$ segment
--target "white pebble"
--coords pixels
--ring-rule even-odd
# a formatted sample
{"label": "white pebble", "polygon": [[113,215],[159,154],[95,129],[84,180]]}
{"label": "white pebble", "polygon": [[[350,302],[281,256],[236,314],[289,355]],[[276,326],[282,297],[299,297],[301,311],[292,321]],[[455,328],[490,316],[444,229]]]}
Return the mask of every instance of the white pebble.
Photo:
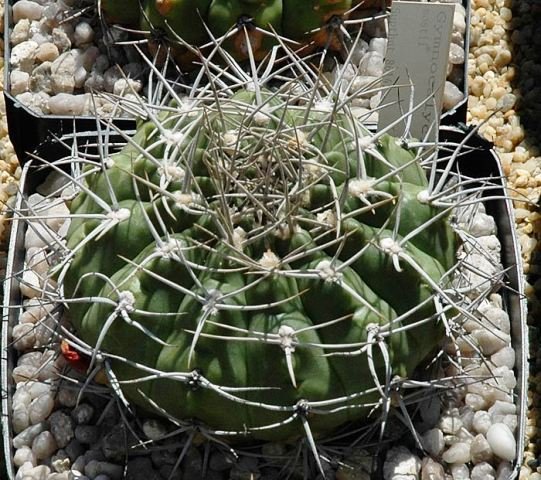
{"label": "white pebble", "polygon": [[518,426],[518,416],[514,414],[507,414],[505,415],[493,415],[492,419],[494,423],[502,423],[506,425],[512,432],[515,432]]}
{"label": "white pebble", "polygon": [[15,433],[23,432],[30,424],[28,409],[25,405],[19,405],[14,407],[12,411],[12,426]]}
{"label": "white pebble", "polygon": [[67,52],[71,47],[71,41],[69,37],[66,33],[62,28],[58,27],[53,29],[52,34],[52,38],[53,42],[57,47],[60,52]]}
{"label": "white pebble", "polygon": [[507,480],[512,477],[511,476],[512,473],[514,469],[512,464],[508,462],[500,462],[497,468],[496,475],[496,480]]}
{"label": "white pebble", "polygon": [[51,113],[59,115],[76,116],[80,116],[84,114],[86,108],[87,108],[91,101],[89,94],[75,95],[68,93],[59,93],[51,97],[49,101],[49,108]]}
{"label": "white pebble", "polygon": [[14,368],[12,372],[12,377],[15,383],[23,382],[31,380],[37,379],[38,375],[38,369],[30,365],[21,365]]}
{"label": "white pebble", "polygon": [[516,357],[515,351],[510,345],[501,349],[492,355],[490,359],[492,363],[498,367],[504,366],[510,369],[514,368]]}
{"label": "white pebble", "polygon": [[18,95],[29,90],[30,86],[30,73],[26,72],[15,69],[10,72],[11,95]]}
{"label": "white pebble", "polygon": [[74,40],[76,45],[79,46],[92,42],[94,35],[94,31],[92,27],[89,23],[85,22],[81,22],[76,25],[74,33]]}
{"label": "white pebble", "polygon": [[453,19],[453,31],[460,32],[458,33],[464,34],[466,29],[465,15],[461,12],[455,9],[455,11]]}
{"label": "white pebble", "polygon": [[474,393],[467,393],[465,397],[465,401],[466,405],[470,406],[474,411],[477,411],[482,409],[485,408],[486,404],[485,399],[481,395]]}
{"label": "white pebble", "polygon": [[[425,457],[422,462],[422,468],[421,479],[438,480],[445,480],[444,468],[441,464],[433,460],[429,457]],[[413,477],[409,477],[398,477],[398,480],[415,478]]]}
{"label": "white pebble", "polygon": [[22,480],[48,480],[48,477],[51,472],[49,467],[45,465],[41,465],[34,467],[25,472],[25,474]]}
{"label": "white pebble", "polygon": [[44,422],[34,425],[28,427],[13,438],[12,443],[14,448],[18,449],[24,446],[30,447],[36,437],[46,429],[46,426]]}
{"label": "white pebble", "polygon": [[40,433],[34,440],[32,444],[32,450],[38,460],[42,460],[47,458],[51,456],[57,449],[57,445],[54,437],[51,432],[46,430]]}
{"label": "white pebble", "polygon": [[16,23],[23,19],[34,20],[39,20],[42,16],[44,7],[38,3],[32,1],[26,0],[20,0],[14,4],[12,8],[13,20]]}
{"label": "white pebble", "polygon": [[513,108],[514,108],[516,101],[516,97],[513,93],[508,93],[503,96],[497,101],[496,109],[500,110],[505,113]]}
{"label": "white pebble", "polygon": [[44,224],[36,222],[29,222],[29,227],[27,230],[25,238],[25,248],[27,249],[33,247],[42,248],[57,243],[59,239],[58,239],[53,231]]}
{"label": "white pebble", "polygon": [[440,418],[439,427],[444,433],[449,434],[455,434],[462,428],[463,424],[461,420],[458,416],[453,416],[445,415]]}
{"label": "white pebble", "polygon": [[496,423],[490,427],[486,435],[489,444],[494,454],[504,460],[510,461],[514,461],[516,457],[516,441],[514,435],[507,425],[500,423]]}
{"label": "white pebble", "polygon": [[16,45],[24,41],[29,40],[30,25],[30,21],[26,19],[21,19],[23,20],[18,21],[14,27],[11,33],[10,40],[12,45]]}
{"label": "white pebble", "polygon": [[370,40],[368,48],[368,51],[371,51],[379,53],[380,55],[384,57],[386,53],[387,43],[387,39],[385,38],[375,37]]}
{"label": "white pebble", "polygon": [[125,96],[130,93],[136,92],[137,93],[141,91],[143,86],[141,81],[137,80],[121,78],[115,82],[113,88],[113,94],[120,96]]}
{"label": "white pebble", "polygon": [[37,59],[41,62],[53,62],[58,58],[59,54],[58,47],[53,43],[49,42],[45,42],[40,44],[37,54]]}
{"label": "white pebble", "polygon": [[471,457],[470,452],[470,445],[464,442],[458,442],[450,446],[450,448],[443,453],[442,456],[443,461],[450,464],[464,464],[470,461]]}
{"label": "white pebble", "polygon": [[498,400],[489,408],[488,413],[492,415],[499,415],[516,414],[516,405],[512,403],[505,402]]}
{"label": "white pebble", "polygon": [[476,341],[482,353],[486,355],[491,355],[502,349],[504,347],[510,344],[511,339],[509,335],[501,331],[495,330],[477,329],[472,332],[471,335]]}
{"label": "white pebble", "polygon": [[487,462],[484,462],[474,466],[471,472],[471,480],[495,480],[496,473],[493,467]]}
{"label": "white pebble", "polygon": [[482,434],[486,434],[491,426],[492,422],[491,417],[489,413],[485,411],[478,411],[474,413],[473,423],[473,427],[475,431]]}
{"label": "white pebble", "polygon": [[496,233],[496,226],[495,221],[493,217],[484,213],[478,212],[474,217],[470,219],[471,221],[467,229],[472,236],[479,237],[483,236],[492,235]]}
{"label": "white pebble", "polygon": [[86,69],[82,66],[75,71],[74,76],[74,82],[75,88],[79,89],[83,87],[85,83],[89,76],[89,74]]}
{"label": "white pebble", "polygon": [[[47,257],[47,249],[43,248],[32,247],[26,251],[26,258],[25,260],[28,268],[35,272],[39,277],[43,278],[47,275],[49,268]],[[25,321],[21,321],[21,323],[28,323]]]}
{"label": "white pebble", "polygon": [[459,464],[457,465],[453,465],[451,468],[451,472],[453,480],[470,480],[470,473],[467,465],[463,464]]}
{"label": "white pebble", "polygon": [[31,72],[36,56],[39,47],[38,43],[32,40],[28,40],[20,43],[14,46],[11,51],[10,58],[10,63],[13,68],[18,68],[23,71]]}
{"label": "white pebble", "polygon": [[15,480],[22,480],[26,473],[32,470],[35,467],[29,462],[25,462],[18,470],[16,473]]}
{"label": "white pebble", "polygon": [[[20,290],[22,295],[27,298],[35,298],[40,296],[42,292],[42,287],[40,283],[40,278],[36,273],[31,270],[26,270],[23,272],[22,279],[20,285]],[[29,325],[28,323],[23,325]]]}
{"label": "white pebble", "polygon": [[483,462],[489,462],[492,458],[492,450],[488,442],[483,434],[478,434],[473,440],[470,446],[470,450],[472,462],[475,464]]}
{"label": "white pebble", "polygon": [[383,469],[383,475],[385,480],[393,480],[397,479],[401,476],[412,478],[417,478],[421,469],[421,461],[417,456],[413,454],[405,447],[400,446],[391,448],[387,453]]}
{"label": "white pebble", "polygon": [[29,411],[30,421],[33,425],[43,421],[48,418],[52,411],[54,407],[54,399],[53,395],[49,394],[43,394],[32,401],[29,407]]}
{"label": "white pebble", "polygon": [[[36,381],[34,382],[29,382],[28,388],[33,400],[43,395],[52,393],[52,387],[50,383]],[[44,353],[41,352],[40,363],[38,366],[42,366],[44,362],[44,357],[47,358]]]}
{"label": "white pebble", "polygon": [[28,462],[35,466],[37,463],[36,457],[31,448],[27,446],[23,446],[15,451],[14,455],[13,460],[14,465],[18,467],[22,466],[26,462]]}
{"label": "white pebble", "polygon": [[36,341],[35,334],[35,328],[33,324],[23,323],[14,326],[12,332],[13,347],[17,350],[22,351],[28,350],[34,347]]}
{"label": "white pebble", "polygon": [[465,57],[465,53],[464,48],[456,44],[452,43],[450,45],[449,56],[449,60],[451,64],[456,65],[460,65],[464,63]]}
{"label": "white pebble", "polygon": [[73,475],[71,475],[71,472],[67,471],[63,472],[59,472],[53,473],[49,475],[48,480],[70,480],[74,479]]}
{"label": "white pebble", "polygon": [[[13,408],[19,405],[23,406],[27,408],[32,400],[32,397],[27,389],[18,388],[14,393],[12,399],[12,404]],[[20,383],[19,385],[25,385]]]}
{"label": "white pebble", "polygon": [[464,99],[464,95],[462,91],[454,84],[446,80],[444,88],[443,101],[443,106],[444,110],[450,110],[454,108]]}
{"label": "white pebble", "polygon": [[506,311],[499,307],[491,304],[487,302],[486,304],[482,304],[479,308],[478,311],[481,316],[483,324],[487,326],[487,328],[491,330],[496,329],[500,330],[508,334],[510,333],[510,323],[509,316]]}
{"label": "white pebble", "polygon": [[383,71],[384,60],[382,55],[377,52],[373,51],[369,52],[364,56],[359,65],[359,73],[362,75],[374,76],[379,77],[382,75]]}

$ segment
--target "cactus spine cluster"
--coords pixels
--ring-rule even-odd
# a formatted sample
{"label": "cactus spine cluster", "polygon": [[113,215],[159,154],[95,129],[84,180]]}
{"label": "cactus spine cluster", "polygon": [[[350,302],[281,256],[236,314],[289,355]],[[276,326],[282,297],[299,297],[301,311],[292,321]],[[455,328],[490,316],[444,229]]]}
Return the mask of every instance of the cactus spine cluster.
{"label": "cactus spine cluster", "polygon": [[72,221],[66,244],[70,253],[59,276],[68,313],[77,335],[92,352],[91,370],[104,365],[128,401],[183,425],[196,425],[210,433],[236,439],[288,440],[306,434],[311,441],[346,424],[389,411],[390,387],[410,377],[444,336],[445,316],[455,311],[449,290],[458,245],[449,221],[451,208],[440,201],[443,184],[437,178],[435,165],[428,175],[421,163],[431,163],[436,153],[421,142],[414,147],[381,131],[371,134],[351,111],[339,85],[326,85],[293,56],[291,78],[303,79],[277,83],[271,75],[247,75],[238,67],[234,78],[211,73],[208,83],[194,85],[188,96],[180,97],[168,86],[173,101],[166,106],[145,105],[146,119],[121,151],[112,154],[106,147],[99,162],[87,165],[78,183],[81,191],[71,204]]}

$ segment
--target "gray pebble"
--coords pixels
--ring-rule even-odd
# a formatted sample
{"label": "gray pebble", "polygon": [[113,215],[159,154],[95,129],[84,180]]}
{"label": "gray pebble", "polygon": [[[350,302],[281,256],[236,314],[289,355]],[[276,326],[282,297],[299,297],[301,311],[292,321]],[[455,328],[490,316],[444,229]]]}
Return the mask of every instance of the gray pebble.
{"label": "gray pebble", "polygon": [[80,455],[80,456],[76,458],[76,459],[72,464],[72,470],[80,471],[84,471],[84,468],[86,464],[86,460],[84,456],[85,455]]}
{"label": "gray pebble", "polygon": [[115,428],[111,431],[103,438],[101,448],[106,459],[111,460],[121,460],[125,457],[127,448],[127,433],[123,425]]}
{"label": "gray pebble", "polygon": [[94,449],[88,450],[84,453],[84,458],[86,463],[87,463],[93,460],[102,461],[106,460],[101,450],[93,448]]}
{"label": "gray pebble", "polygon": [[89,477],[94,480],[101,474],[107,475],[109,478],[109,480],[121,480],[123,477],[123,467],[109,462],[103,462],[92,460],[85,465],[85,469],[84,473]]}
{"label": "gray pebble", "polygon": [[170,465],[174,465],[177,460],[179,455],[177,451],[169,450],[154,450],[151,454],[151,458],[152,462],[155,467],[160,467],[164,464]]}
{"label": "gray pebble", "polygon": [[85,449],[81,443],[76,439],[74,437],[68,444],[64,449],[68,455],[71,460],[73,461],[79,457],[84,453]]}
{"label": "gray pebble", "polygon": [[82,474],[80,471],[73,470],[70,472],[69,479],[70,480],[91,480],[87,476]]}
{"label": "gray pebble", "polygon": [[224,452],[213,452],[210,457],[209,465],[212,470],[217,471],[222,471],[231,469],[237,462],[237,459],[231,454]]}
{"label": "gray pebble", "polygon": [[185,478],[201,478],[202,466],[202,458],[201,454],[198,450],[194,448],[190,448],[182,462],[182,470]]}
{"label": "gray pebble", "polygon": [[65,413],[61,411],[55,411],[49,418],[50,426],[50,430],[54,437],[59,448],[63,448],[67,446],[70,441],[74,438],[74,423],[70,416]]}
{"label": "gray pebble", "polygon": [[113,66],[106,70],[103,76],[104,82],[104,87],[106,92],[112,93],[114,89],[114,86],[117,80],[123,78],[122,74],[116,66]]}
{"label": "gray pebble", "polygon": [[259,479],[261,475],[258,468],[258,459],[254,457],[241,457],[238,462],[231,470],[229,478],[231,480],[246,480]]}
{"label": "gray pebble", "polygon": [[182,470],[178,466],[175,470],[175,465],[164,465],[159,469],[159,473],[162,479],[167,480],[181,480],[184,478],[182,474]]}
{"label": "gray pebble", "polygon": [[148,439],[156,441],[164,437],[167,433],[167,429],[164,424],[160,421],[155,419],[151,419],[143,422],[142,428],[145,435]]}
{"label": "gray pebble", "polygon": [[107,56],[103,54],[100,54],[96,59],[95,63],[93,67],[94,71],[101,73],[104,73],[110,66],[109,60]]}
{"label": "gray pebble", "polygon": [[92,444],[96,442],[99,437],[99,428],[95,426],[87,425],[77,425],[74,432],[75,437],[80,443],[85,444]]}
{"label": "gray pebble", "polygon": [[160,474],[154,469],[151,461],[149,457],[136,457],[128,461],[126,475],[126,480],[159,480]]}
{"label": "gray pebble", "polygon": [[74,420],[76,424],[81,425],[87,424],[91,421],[94,414],[94,408],[90,405],[86,403],[81,403],[72,410],[71,415],[72,419]]}

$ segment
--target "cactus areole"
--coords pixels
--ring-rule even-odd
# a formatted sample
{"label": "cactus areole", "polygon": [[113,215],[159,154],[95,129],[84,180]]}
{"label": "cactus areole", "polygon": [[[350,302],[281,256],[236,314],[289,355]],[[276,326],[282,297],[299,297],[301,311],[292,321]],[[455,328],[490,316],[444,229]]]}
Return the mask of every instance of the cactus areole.
{"label": "cactus areole", "polygon": [[386,0],[235,0],[100,0],[101,10],[109,22],[140,26],[145,30],[155,31],[162,29],[173,43],[180,37],[191,45],[203,45],[209,41],[207,27],[215,38],[228,35],[228,39],[224,45],[238,58],[247,58],[250,48],[255,58],[260,58],[266,54],[271,46],[276,44],[275,38],[268,33],[273,32],[293,41],[295,45],[311,43],[315,45],[338,49],[341,44],[343,21],[360,10],[375,6],[386,8]]}
{"label": "cactus areole", "polygon": [[71,203],[72,220],[67,241],[73,257],[63,276],[67,311],[77,335],[94,349],[90,369],[106,359],[127,401],[181,423],[195,422],[218,434],[266,440],[290,440],[310,429],[314,436],[324,435],[347,423],[362,420],[383,402],[390,378],[408,378],[443,338],[445,301],[441,298],[456,257],[456,240],[446,212],[427,201],[428,182],[416,150],[405,148],[394,137],[370,135],[346,108],[331,102],[294,103],[286,93],[243,89],[230,96],[193,99],[152,116],[121,151],[86,169],[79,194]]}

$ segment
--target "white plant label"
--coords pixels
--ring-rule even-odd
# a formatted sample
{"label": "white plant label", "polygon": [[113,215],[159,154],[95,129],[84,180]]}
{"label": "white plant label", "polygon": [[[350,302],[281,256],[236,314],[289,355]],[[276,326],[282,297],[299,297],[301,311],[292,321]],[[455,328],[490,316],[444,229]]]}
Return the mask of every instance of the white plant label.
{"label": "white plant label", "polygon": [[433,3],[409,1],[393,1],[388,28],[388,43],[385,61],[383,85],[390,87],[383,96],[379,115],[378,130],[387,127],[409,111],[417,107],[409,119],[407,115],[388,133],[401,137],[409,124],[409,133],[416,138],[434,141],[437,136],[442,105],[453,23],[454,4]]}

